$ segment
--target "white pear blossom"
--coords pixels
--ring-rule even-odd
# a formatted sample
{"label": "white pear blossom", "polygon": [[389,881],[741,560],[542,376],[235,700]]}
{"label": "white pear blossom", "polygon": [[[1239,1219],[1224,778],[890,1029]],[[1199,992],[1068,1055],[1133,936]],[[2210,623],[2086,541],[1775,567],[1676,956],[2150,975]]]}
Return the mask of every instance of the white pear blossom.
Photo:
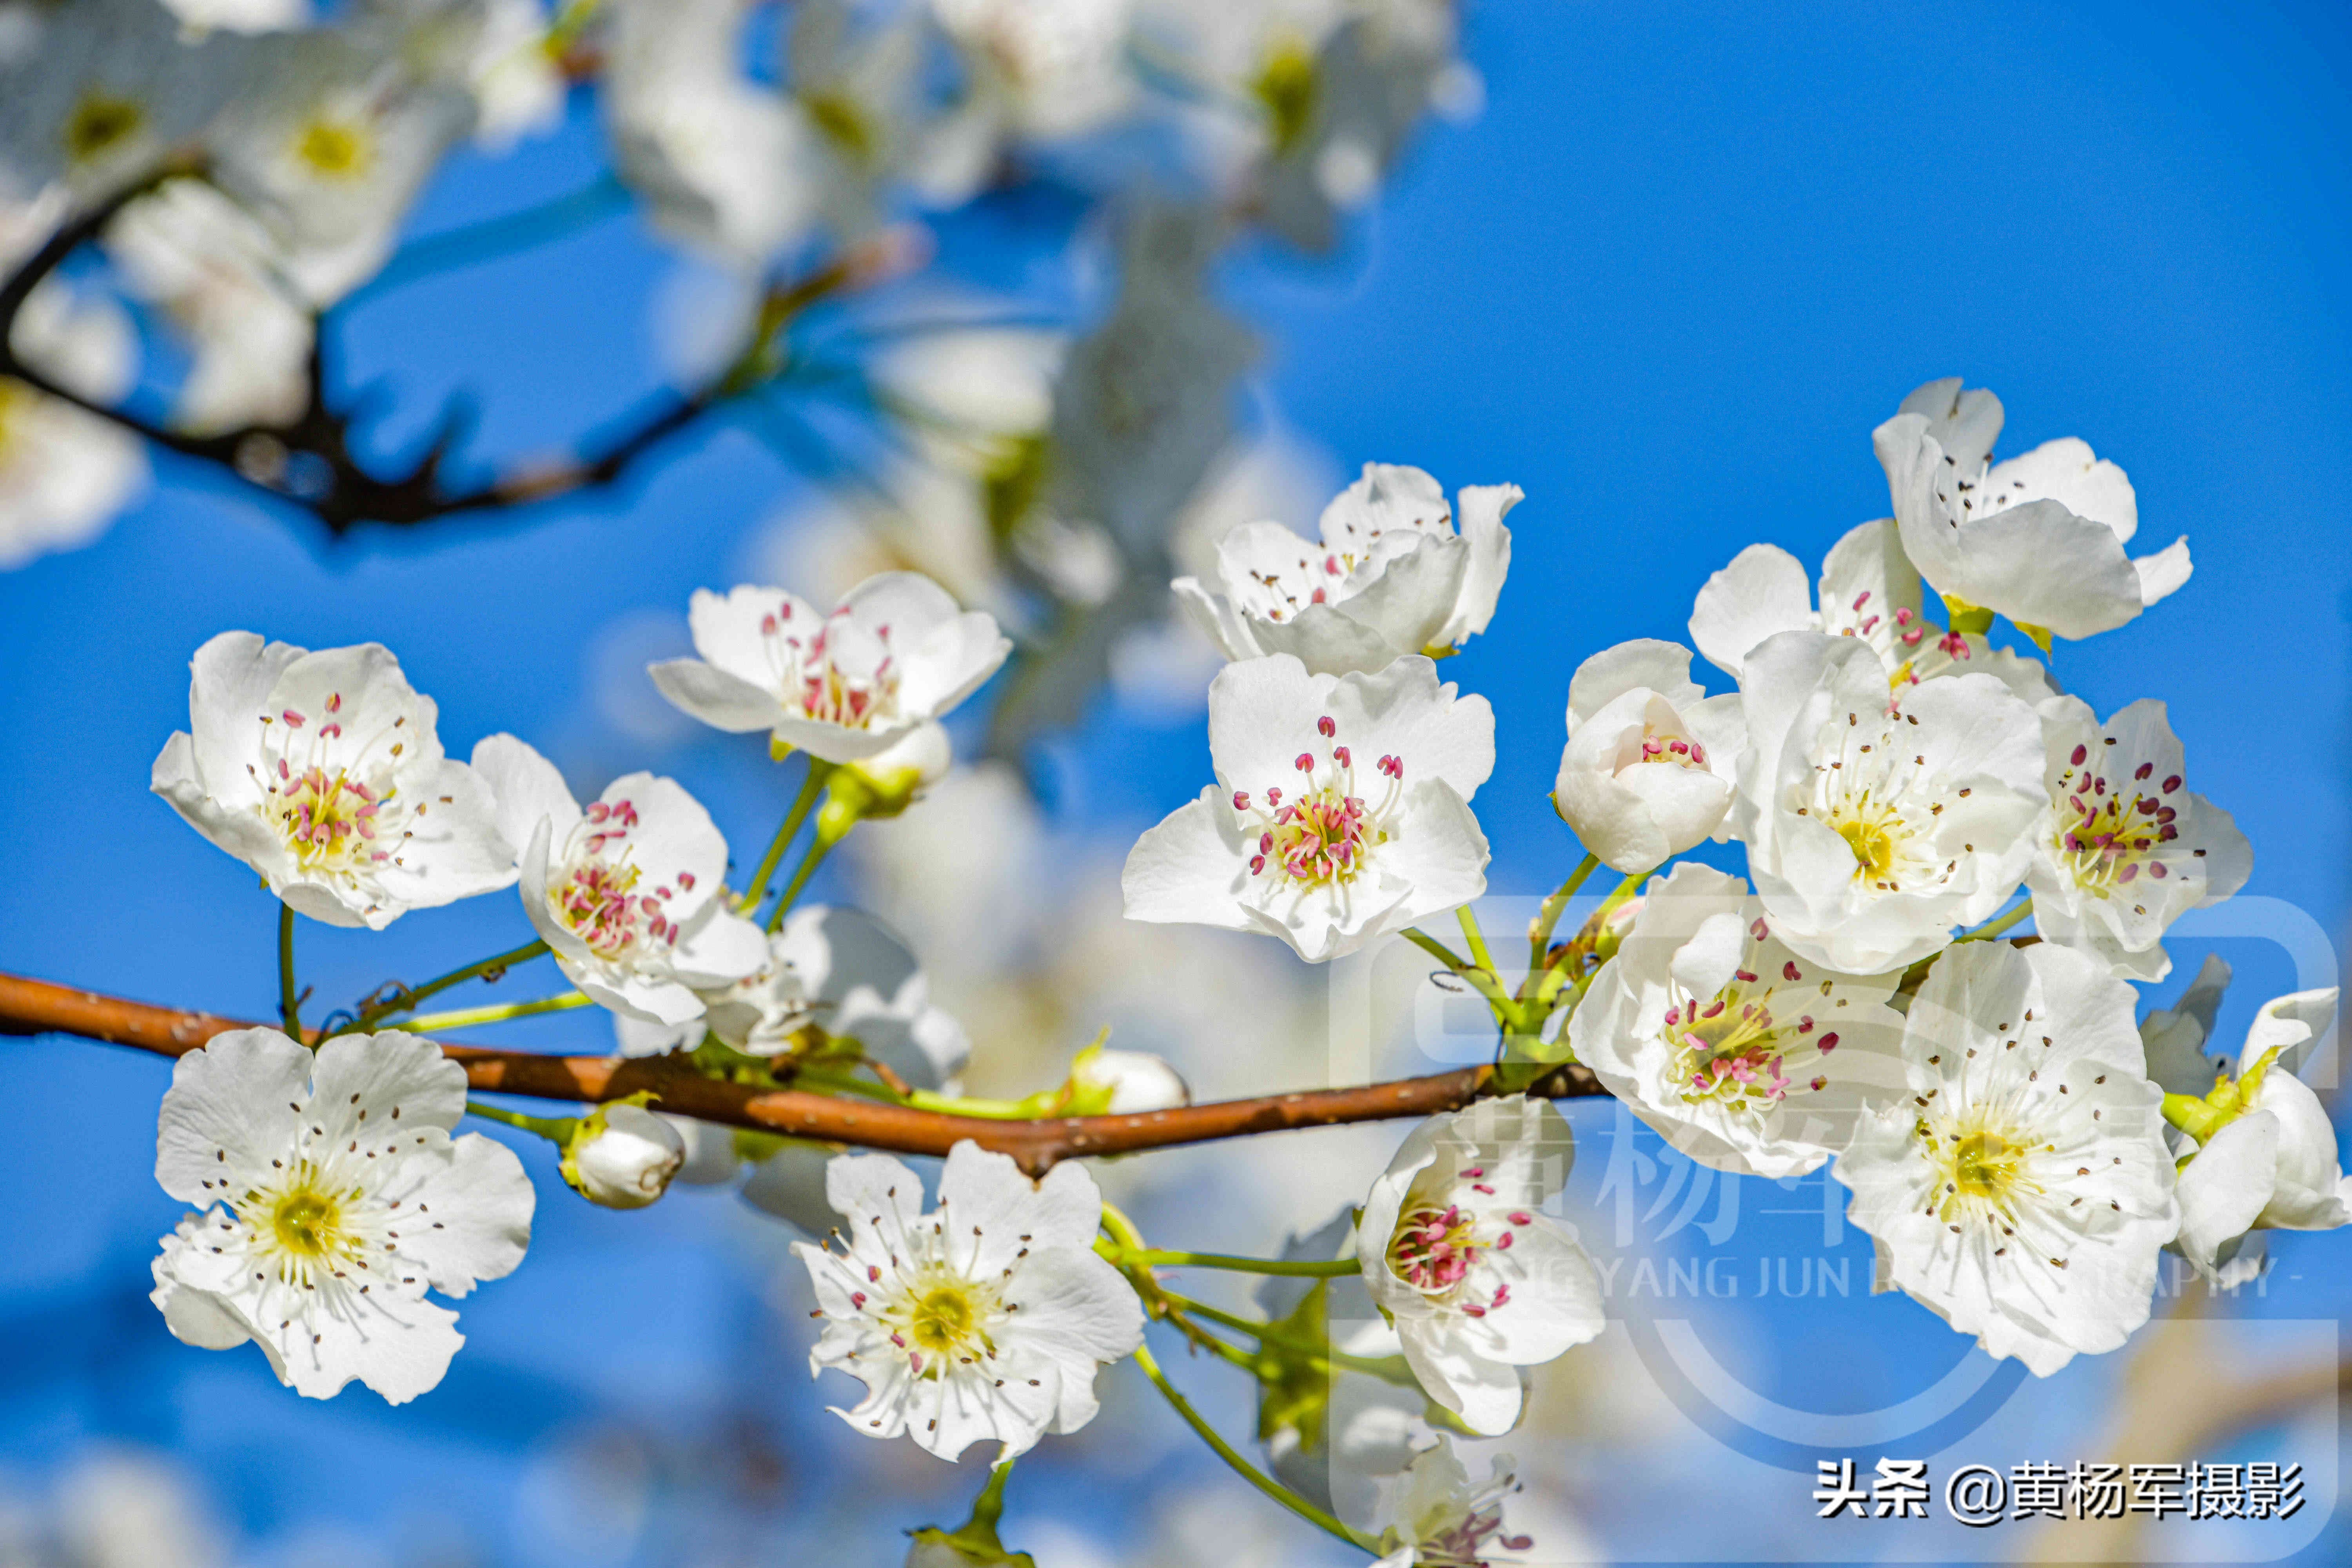
{"label": "white pear blossom", "polygon": [[963,75],[960,100],[931,131],[919,177],[924,192],[935,201],[961,201],[983,184],[1007,144],[1062,141],[1101,127],[1129,106],[1138,85],[1127,65],[1134,0],[931,0],[930,9],[954,49]]}
{"label": "white pear blossom", "polygon": [[2041,704],[2051,803],[2026,873],[2040,935],[2093,955],[2127,980],[2159,981],[2170,971],[2160,937],[2184,911],[2225,900],[2242,887],[2252,870],[2252,848],[2229,814],[2184,786],[2183,748],[2169,728],[2163,701],[2135,701],[2101,724],[2087,703],[2062,696]]}
{"label": "white pear blossom", "polygon": [[295,421],[306,408],[314,327],[310,310],[281,272],[280,250],[267,230],[240,206],[206,182],[176,178],[126,207],[108,227],[105,246],[130,290],[160,309],[178,330],[191,360],[174,401],[173,418],[178,428],[201,435]]}
{"label": "white pear blossom", "polygon": [[660,1198],[686,1163],[687,1148],[683,1136],[668,1121],[637,1104],[620,1102],[601,1106],[590,1113],[565,1149],[561,1168],[566,1181],[583,1196],[603,1206],[625,1209],[646,1206]]}
{"label": "white pear blossom", "polygon": [[1895,970],[1937,952],[1956,924],[1977,924],[1993,914],[2015,889],[2032,853],[2032,832],[2046,807],[2040,722],[2033,710],[1988,674],[1926,681],[1892,710],[1883,664],[1864,640],[1793,631],[1771,637],[1744,657],[1741,689],[1748,737],[1732,831],[1748,846],[1748,870],[1780,939],[1811,962],[1853,975]]}
{"label": "white pear blossom", "polygon": [[1128,858],[1121,879],[1128,918],[1277,934],[1308,962],[1325,962],[1482,894],[1488,847],[1466,803],[1493,770],[1493,713],[1486,700],[1439,682],[1433,660],[1408,655],[1376,674],[1313,675],[1288,654],[1228,664],[1210,685],[1210,744],[1218,783],[1141,837]]}
{"label": "white pear blossom", "polygon": [[362,21],[345,27],[314,29],[261,39],[258,48],[266,65],[257,86],[225,110],[209,140],[214,180],[266,226],[279,245],[281,271],[312,305],[331,304],[377,271],[391,253],[401,221],[444,156],[465,137],[474,121],[472,99],[460,85],[420,77],[410,68],[389,30]]}
{"label": "white pear blossom", "polygon": [[1516,485],[1465,487],[1461,494],[1461,529],[1438,481],[1419,468],[1368,463],[1361,477],[1324,509],[1318,541],[1306,540],[1276,521],[1252,522],[1230,531],[1218,547],[1219,595],[1188,576],[1172,584],[1180,603],[1232,660],[1285,652],[1300,659],[1312,673],[1376,672],[1404,655],[1448,653],[1487,626],[1510,563],[1510,535],[1501,520],[1524,496]]}
{"label": "white pear blossom", "polygon": [[1394,1323],[1406,1362],[1431,1398],[1481,1435],[1507,1431],[1520,1416],[1523,1394],[1518,1368],[1547,1363],[1599,1334],[1604,1325],[1599,1276],[1571,1226],[1540,1211],[1564,1186],[1573,1157],[1573,1135],[1549,1102],[1514,1095],[1428,1120],[1407,1139],[1367,1197],[1357,1238],[1357,1255],[1370,1298]]}
{"label": "white pear blossom", "polygon": [[858,910],[810,904],[793,910],[779,931],[767,938],[761,964],[740,981],[701,994],[706,1011],[698,1018],[671,1027],[616,1015],[614,1030],[624,1055],[642,1056],[699,1044],[708,1037],[746,1055],[822,1054],[833,1043],[845,1041],[919,1089],[948,1089],[970,1055],[970,1040],[958,1020],[930,1001],[929,982],[911,952],[880,921]]}
{"label": "white pear blossom", "polygon": [[1677,1150],[1714,1168],[1780,1179],[1811,1172],[1846,1144],[1860,1115],[1905,1095],[1900,1047],[1904,1021],[1889,1004],[1902,973],[1853,976],[1832,973],[1803,959],[1777,939],[1765,909],[1739,879],[1687,862],[1648,885],[1639,913],[1614,956],[1601,971],[1568,1024],[1573,1054]]}
{"label": "white pear blossom", "polygon": [[1566,717],[1568,733],[1551,799],[1586,849],[1612,868],[1628,874],[1647,871],[1719,832],[1733,800],[1738,752],[1745,738],[1738,695],[1709,697],[1688,678],[1690,650],[1657,639],[1637,639],[1596,654],[1580,664],[1572,679]]}
{"label": "white pear blossom", "polygon": [[923,59],[915,17],[904,15],[862,27],[860,8],[833,0],[814,0],[793,7],[782,84],[756,79],[746,72],[744,32],[751,6],[740,0],[616,0],[607,7],[606,108],[619,171],[647,202],[656,225],[731,268],[747,270],[804,242],[822,226],[853,238],[877,222],[884,182],[919,153],[919,129],[915,121]]}
{"label": "white pear blossom", "polygon": [[245,632],[225,632],[205,642],[192,659],[191,731],[173,734],[154,763],[151,787],[206,838],[259,872],[270,892],[299,912],[327,923],[380,930],[403,913],[500,889],[515,881],[514,849],[499,834],[491,787],[470,767],[443,754],[434,701],[412,689],[393,653],[377,643],[312,652]]}
{"label": "white pear blossom", "polygon": [[2179,1251],[2208,1279],[2221,1279],[2252,1230],[2330,1230],[2352,1223],[2352,1183],[2341,1171],[2335,1128],[2325,1108],[2299,1076],[2303,1067],[2331,1037],[2338,995],[2335,987],[2282,996],[2263,1005],[2249,1032],[2234,1082],[2225,1077],[2207,1093],[2196,1090],[2224,1120],[2198,1145],[2179,1172]]}
{"label": "white pear blossom", "polygon": [[190,37],[179,17],[157,0],[78,0],[70,5],[18,5],[0,46],[0,199],[29,201],[56,187],[84,203],[142,174],[170,152],[190,146],[219,110],[249,85],[257,41],[228,32]]}
{"label": "white pear blossom", "polygon": [[2009,649],[1993,647],[1981,634],[1951,632],[1922,611],[1921,578],[1903,551],[1896,523],[1889,519],[1862,524],[1845,533],[1826,555],[1820,579],[1818,609],[1801,562],[1784,549],[1767,543],[1750,545],[1708,579],[1696,597],[1689,625],[1694,643],[1706,658],[1737,679],[1748,652],[1780,631],[1801,630],[1859,637],[1870,643],[1888,668],[1890,687],[1898,704],[1908,688],[1940,675],[1991,673],[2024,700],[2036,703],[2056,694],[2042,666]]}
{"label": "white pear blossom", "polygon": [[816,220],[817,193],[791,175],[810,154],[814,131],[772,86],[755,82],[742,69],[744,0],[618,0],[607,8],[605,89],[602,96],[620,173],[647,202],[652,221],[665,231],[734,264],[756,264],[804,237]]}
{"label": "white pear blossom", "polygon": [[938,718],[967,698],[1000,667],[1012,647],[986,613],[960,611],[946,591],[917,573],[888,573],[860,583],[828,614],[781,589],[740,585],[724,596],[698,589],[688,616],[698,658],[651,666],[655,685],[679,709],[719,729],[738,732],[769,731],[776,747],[800,747],[823,761],[843,763],[881,753],[924,721]]}
{"label": "white pear blossom", "polygon": [[1384,1534],[1380,1544],[1390,1552],[1371,1568],[1454,1568],[1458,1565],[1484,1568],[1511,1561],[1494,1555],[1496,1548],[1515,1553],[1531,1551],[1537,1543],[1528,1535],[1507,1533],[1502,1501],[1518,1489],[1515,1460],[1507,1455],[1495,1456],[1487,1482],[1475,1485],[1448,1438],[1441,1435],[1436,1444],[1415,1456],[1400,1484],[1394,1504],[1396,1521]]}
{"label": "white pear blossom", "polygon": [[1903,547],[1926,581],[1950,603],[2000,614],[2030,631],[2077,639],[2121,626],[2186,583],[2191,566],[2185,537],[2156,555],[2134,559],[2124,552],[2137,526],[2137,500],[2124,471],[2074,437],[2048,442],[2022,457],[1990,465],[1990,451],[2000,430],[2004,411],[1990,391],[1963,392],[1960,378],[1946,378],[1918,387],[1873,436],[1874,447],[1887,475]]}
{"label": "white pear blossom", "polygon": [[583,811],[552,763],[511,734],[488,736],[474,749],[474,765],[494,790],[500,833],[515,846],[524,911],[568,977],[594,1001],[618,1013],[672,1026],[703,1015],[701,994],[758,971],[767,953],[760,927],[735,912],[724,890],[727,844],[704,808],[677,783],[642,772],[617,778]]}
{"label": "white pear blossom", "polygon": [[922,105],[926,38],[910,7],[877,19],[873,8],[846,0],[813,0],[795,6],[784,61],[788,105],[807,131],[800,139],[802,163],[784,174],[809,191],[813,210],[828,231],[844,239],[856,239],[877,226],[884,214],[887,184],[924,156]]}
{"label": "white pear blossom", "polygon": [[[148,473],[138,438],[105,420],[14,377],[0,375],[0,571],[20,565],[43,553],[79,547],[97,536],[138,493]],[[120,308],[53,275],[33,289],[16,314],[9,344],[21,362],[66,390],[106,405],[118,402],[137,381],[138,346],[135,328]],[[0,202],[0,269],[10,269],[46,239],[62,203],[55,198],[16,209]]]}
{"label": "white pear blossom", "polygon": [[833,1366],[866,1384],[867,1395],[854,1410],[835,1409],[859,1432],[886,1438],[907,1435],[926,1450],[951,1461],[976,1440],[994,1439],[1005,1459],[1025,1451],[1045,1432],[1076,1432],[1098,1411],[1093,1383],[1099,1368],[1130,1354],[1142,1341],[1142,1307],[1128,1282],[1092,1249],[1101,1214],[1100,1194],[1085,1168],[1065,1163],[1033,1183],[1007,1155],[985,1152],[967,1139],[951,1149],[940,1177],[938,1207],[926,1214],[920,1180],[898,1160],[878,1154],[844,1154],[827,1167],[827,1198],[845,1221],[842,1253],[800,1242],[793,1249],[810,1269],[825,1327],[810,1357],[813,1374]]}
{"label": "white pear blossom", "polygon": [[308,1397],[331,1397],[356,1377],[396,1405],[436,1386],[462,1342],[454,1312],[425,1297],[428,1288],[452,1299],[516,1268],[529,1244],[534,1192],[514,1152],[480,1134],[451,1137],[466,1105],[467,1076],[431,1042],[402,1032],[333,1037],[314,1053],[273,1028],[227,1031],[179,1059],[160,1110],[156,1179],[171,1196],[203,1208],[182,1222],[153,1263],[153,1300],[177,1339],[210,1350],[258,1342],[280,1380]]}
{"label": "white pear blossom", "polygon": [[2044,1377],[2075,1356],[2116,1349],[2148,1317],[2158,1253],[2181,1224],[2158,1087],[2147,1079],[2130,987],[2083,955],[2045,942],[2027,949],[1988,942],[1956,944],[1940,955],[1909,1009],[1903,1047],[1910,1095],[1864,1119],[1833,1170],[1853,1194],[1848,1216],[1876,1240],[1876,1289],[1902,1289],[1998,1358],[2015,1357]]}
{"label": "white pear blossom", "polygon": [[562,67],[551,42],[548,8],[543,0],[370,0],[365,8],[392,36],[392,47],[424,79],[461,87],[472,100],[474,141],[491,153],[506,152],[520,137],[551,130],[562,120],[566,85]]}

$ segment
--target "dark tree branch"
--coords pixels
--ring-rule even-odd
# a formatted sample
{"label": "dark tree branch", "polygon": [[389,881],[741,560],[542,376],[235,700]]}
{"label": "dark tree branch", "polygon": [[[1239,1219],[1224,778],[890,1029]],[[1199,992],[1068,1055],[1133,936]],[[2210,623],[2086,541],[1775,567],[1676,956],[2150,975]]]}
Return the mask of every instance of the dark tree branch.
{"label": "dark tree branch", "polygon": [[252,490],[311,515],[336,537],[367,524],[407,528],[461,515],[506,510],[621,483],[646,458],[714,411],[771,381],[786,368],[777,340],[795,319],[820,301],[899,276],[919,263],[922,247],[906,231],[888,231],[853,247],[800,277],[773,283],[763,296],[753,330],[738,357],[707,384],[688,393],[660,395],[608,431],[583,437],[565,458],[518,464],[487,483],[457,489],[446,483],[445,468],[474,421],[469,403],[453,399],[418,457],[394,472],[380,475],[353,454],[352,428],[368,411],[364,395],[344,408],[331,402],[324,317],[315,320],[303,410],[290,420],[201,435],[175,430],[128,406],[106,404],[66,387],[17,355],[10,341],[18,315],[32,292],[134,200],[174,178],[202,177],[202,164],[182,158],[121,189],[67,223],[0,286],[0,373],[138,436],[156,447],[223,470]]}

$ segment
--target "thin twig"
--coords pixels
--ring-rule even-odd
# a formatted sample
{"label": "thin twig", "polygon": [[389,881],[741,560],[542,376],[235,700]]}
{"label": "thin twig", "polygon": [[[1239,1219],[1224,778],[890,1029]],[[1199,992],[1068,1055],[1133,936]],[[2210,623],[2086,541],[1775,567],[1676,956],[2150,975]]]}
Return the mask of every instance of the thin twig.
{"label": "thin twig", "polygon": [[[712,1079],[676,1058],[561,1057],[444,1043],[444,1055],[465,1068],[471,1089],[575,1102],[601,1102],[650,1090],[665,1110],[714,1122],[905,1153],[943,1155],[963,1139],[1010,1155],[1034,1175],[1067,1158],[1137,1152],[1288,1130],[1433,1115],[1455,1110],[1498,1091],[1496,1069],[1485,1066],[1360,1087],[1287,1093],[1124,1115],[997,1120]],[[257,1025],[194,1011],[154,1005],[0,973],[0,1034],[66,1033],[175,1058],[200,1047],[215,1034]],[[1607,1092],[1588,1068],[1567,1063],[1546,1071],[1524,1090],[1547,1099],[1597,1096]]]}
{"label": "thin twig", "polygon": [[444,466],[472,424],[472,409],[462,397],[446,407],[422,451],[391,475],[380,474],[358,460],[351,437],[355,413],[331,401],[326,320],[314,320],[303,410],[292,419],[200,435],[179,431],[131,407],[85,396],[22,361],[8,346],[16,317],[31,293],[77,250],[98,237],[124,206],[174,178],[202,178],[201,164],[181,157],[123,186],[61,227],[0,285],[0,374],[135,435],[157,447],[220,469],[247,489],[306,511],[338,537],[362,524],[410,527],[460,515],[503,511],[619,483],[646,458],[714,411],[772,380],[784,368],[775,342],[783,330],[816,302],[900,276],[920,263],[923,247],[904,231],[891,231],[853,247],[803,276],[773,284],[762,299],[755,325],[739,356],[708,384],[687,393],[660,393],[610,429],[583,437],[564,458],[522,464],[484,484],[455,489],[445,482]]}

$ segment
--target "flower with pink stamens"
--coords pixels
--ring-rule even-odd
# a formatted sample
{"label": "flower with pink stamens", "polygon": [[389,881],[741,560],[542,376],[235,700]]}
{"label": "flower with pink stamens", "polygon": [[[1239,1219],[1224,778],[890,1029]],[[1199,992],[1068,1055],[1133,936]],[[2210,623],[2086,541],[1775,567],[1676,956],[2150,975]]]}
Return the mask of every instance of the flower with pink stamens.
{"label": "flower with pink stamens", "polygon": [[497,830],[490,789],[467,764],[445,757],[436,730],[436,705],[410,687],[390,650],[374,644],[311,652],[240,631],[215,636],[197,651],[192,665],[191,731],[173,734],[154,764],[152,787],[206,837],[258,871],[272,892],[299,912],[328,923],[381,929],[401,914],[501,888],[514,880],[513,850]]}
{"label": "flower with pink stamens", "polygon": [[1523,496],[1516,485],[1472,486],[1461,490],[1461,531],[1442,487],[1426,472],[1407,467],[1367,463],[1361,478],[1325,508],[1319,546],[1278,522],[1259,521],[1234,528],[1219,545],[1218,594],[1188,576],[1172,584],[1181,605],[1232,660],[1289,653],[1316,673],[1376,672],[1402,656],[1450,651],[1486,627],[1509,566],[1510,535],[1501,520]]}
{"label": "flower with pink stamens", "polygon": [[[1211,749],[1219,782],[1144,836],[1129,857],[1122,882],[1129,919],[1203,924],[1277,934],[1310,963],[1337,957],[1484,892],[1486,845],[1466,802],[1493,769],[1492,711],[1481,697],[1458,698],[1424,657],[1402,658],[1376,675],[1311,675],[1296,658],[1281,655],[1226,666],[1210,686]],[[1357,763],[1357,755],[1379,756],[1376,768]]]}
{"label": "flower with pink stamens", "polygon": [[767,958],[765,939],[757,926],[735,912],[721,883],[728,858],[725,842],[701,805],[672,781],[640,773],[616,780],[583,811],[551,763],[511,735],[493,735],[476,746],[473,764],[495,790],[499,830],[516,843],[525,912],[567,975],[596,1002],[625,1016],[665,1025],[679,1025],[704,1014],[703,994],[755,973]]}
{"label": "flower with pink stamens", "polygon": [[943,588],[918,573],[880,574],[856,585],[828,613],[781,589],[740,585],[724,596],[701,589],[693,597],[690,618],[698,658],[656,664],[649,672],[663,695],[686,712],[719,729],[739,732],[768,731],[778,753],[795,746],[824,761],[844,763],[876,756],[917,727],[955,707],[997,670],[1012,647],[986,613],[961,611]]}
{"label": "flower with pink stamens", "polygon": [[1480,1101],[1462,1111],[1431,1119],[1409,1137],[1368,1197],[1358,1236],[1358,1259],[1372,1299],[1392,1321],[1406,1361],[1426,1394],[1476,1432],[1507,1431],[1521,1413],[1520,1367],[1545,1363],[1597,1335],[1603,1325],[1599,1277],[1571,1226],[1540,1212],[1565,1183],[1575,1150],[1567,1124],[1548,1102],[1516,1096]]}

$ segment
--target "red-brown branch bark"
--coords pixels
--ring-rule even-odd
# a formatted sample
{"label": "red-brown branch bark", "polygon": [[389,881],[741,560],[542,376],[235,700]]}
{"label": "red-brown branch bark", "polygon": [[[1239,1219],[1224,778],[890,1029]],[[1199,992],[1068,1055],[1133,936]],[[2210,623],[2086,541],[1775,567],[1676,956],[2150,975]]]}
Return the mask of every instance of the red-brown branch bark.
{"label": "red-brown branch bark", "polygon": [[[444,1044],[445,1055],[463,1067],[474,1090],[590,1103],[650,1089],[665,1110],[718,1123],[898,1152],[941,1156],[962,1139],[1011,1155],[1034,1175],[1072,1156],[1129,1152],[1272,1131],[1427,1115],[1456,1110],[1494,1090],[1494,1068],[1482,1067],[1352,1088],[1302,1091],[1137,1114],[1018,1120],[985,1119],[711,1079],[668,1058],[563,1057]],[[147,1004],[0,973],[0,1034],[66,1033],[175,1058],[200,1047],[217,1033],[256,1025],[205,1013]],[[1548,1073],[1527,1091],[1554,1099],[1607,1092],[1587,1068],[1567,1064]]]}

